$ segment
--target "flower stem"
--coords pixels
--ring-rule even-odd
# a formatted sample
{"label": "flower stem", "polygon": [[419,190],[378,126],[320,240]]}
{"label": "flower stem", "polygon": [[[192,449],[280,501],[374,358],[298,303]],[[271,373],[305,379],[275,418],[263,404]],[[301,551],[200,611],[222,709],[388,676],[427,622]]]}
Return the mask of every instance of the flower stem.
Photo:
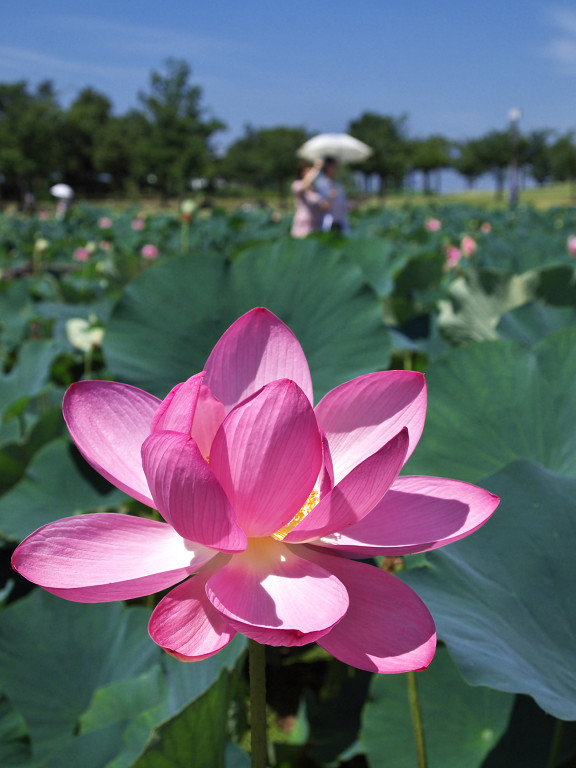
{"label": "flower stem", "polygon": [[422,718],[416,678],[415,672],[409,670],[406,674],[410,707],[417,755],[417,762],[418,768],[427,768],[427,759]]}
{"label": "flower stem", "polygon": [[265,646],[260,644],[253,640],[249,640],[249,663],[250,697],[251,743],[251,752],[252,768],[266,768],[267,748],[266,701],[265,668]]}
{"label": "flower stem", "polygon": [[555,768],[557,767],[564,733],[564,721],[557,719],[555,724],[549,756],[546,768]]}

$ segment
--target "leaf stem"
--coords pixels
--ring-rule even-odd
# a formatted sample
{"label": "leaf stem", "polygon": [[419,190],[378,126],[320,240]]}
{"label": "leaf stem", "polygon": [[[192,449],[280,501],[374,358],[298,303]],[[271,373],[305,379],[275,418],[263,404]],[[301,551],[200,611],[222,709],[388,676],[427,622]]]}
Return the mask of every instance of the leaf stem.
{"label": "leaf stem", "polygon": [[559,760],[564,731],[565,722],[557,718],[552,737],[550,751],[546,768],[556,768]]}
{"label": "leaf stem", "polygon": [[251,743],[251,752],[252,768],[266,768],[267,758],[266,689],[265,678],[265,646],[260,644],[253,640],[249,640],[249,663],[250,697]]}
{"label": "leaf stem", "polygon": [[418,690],[415,672],[409,670],[406,674],[410,707],[417,755],[417,762],[418,768],[427,768],[427,759],[422,718]]}

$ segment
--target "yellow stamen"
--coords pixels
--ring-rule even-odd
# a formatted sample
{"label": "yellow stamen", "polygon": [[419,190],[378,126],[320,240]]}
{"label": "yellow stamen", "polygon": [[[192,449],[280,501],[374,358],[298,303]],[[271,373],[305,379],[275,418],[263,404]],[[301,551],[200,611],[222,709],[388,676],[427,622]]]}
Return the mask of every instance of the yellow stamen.
{"label": "yellow stamen", "polygon": [[274,539],[281,541],[302,521],[317,504],[319,500],[319,492],[315,489],[313,489],[306,502],[290,522],[272,535]]}

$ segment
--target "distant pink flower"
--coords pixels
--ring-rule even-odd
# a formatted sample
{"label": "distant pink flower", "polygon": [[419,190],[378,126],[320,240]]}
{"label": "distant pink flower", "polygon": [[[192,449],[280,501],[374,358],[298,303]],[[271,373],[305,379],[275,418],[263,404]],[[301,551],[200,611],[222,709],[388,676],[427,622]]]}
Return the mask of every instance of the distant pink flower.
{"label": "distant pink flower", "polygon": [[431,232],[439,231],[441,229],[442,225],[441,221],[436,218],[431,218],[426,220],[425,224],[425,228]]}
{"label": "distant pink flower", "polygon": [[576,256],[576,236],[572,235],[568,237],[567,242],[567,250],[570,255],[575,256]]}
{"label": "distant pink flower", "polygon": [[98,225],[100,229],[108,229],[112,227],[112,220],[108,217],[101,217],[98,221]]}
{"label": "distant pink flower", "polygon": [[460,261],[462,257],[462,253],[460,249],[455,246],[448,246],[446,249],[446,259],[445,266],[449,269],[455,267]]}
{"label": "distant pink flower", "polygon": [[111,250],[111,243],[108,241],[104,240],[99,242],[99,248],[102,250],[107,252]]}
{"label": "distant pink flower", "polygon": [[492,225],[488,222],[483,222],[480,227],[481,231],[485,234],[491,233],[492,229]]}
{"label": "distant pink flower", "polygon": [[71,386],[64,397],[64,418],[80,452],[100,474],[141,502],[158,510],[166,522],[116,513],[96,513],[69,517],[47,525],[30,535],[15,551],[12,565],[22,575],[56,595],[78,602],[101,602],[132,599],[175,586],[154,609],[149,626],[151,637],[173,656],[190,662],[216,654],[238,632],[259,642],[276,646],[298,646],[315,641],[343,662],[371,671],[394,672],[425,668],[433,657],[436,639],[433,620],[420,598],[403,581],[379,568],[357,561],[379,555],[397,556],[430,550],[469,535],[488,519],[499,502],[492,494],[466,483],[434,477],[397,476],[418,441],[426,418],[426,386],[423,374],[409,371],[387,371],[364,375],[332,389],[313,410],[311,377],[302,348],[288,327],[266,309],[258,308],[241,317],[220,337],[202,372],[177,385],[163,401],[134,387],[116,382],[82,381]]}
{"label": "distant pink flower", "polygon": [[473,255],[477,249],[477,243],[471,236],[467,235],[462,238],[460,246],[462,255],[469,257]]}
{"label": "distant pink flower", "polygon": [[76,261],[84,262],[90,259],[90,252],[85,248],[80,247],[74,250],[73,257]]}
{"label": "distant pink flower", "polygon": [[38,218],[41,220],[48,220],[50,215],[48,211],[44,210],[40,210],[38,213]]}
{"label": "distant pink flower", "polygon": [[142,231],[145,227],[145,221],[142,219],[138,218],[133,220],[132,219],[131,225],[132,229],[136,231]]}
{"label": "distant pink flower", "polygon": [[143,258],[152,260],[157,258],[159,254],[159,250],[155,245],[151,244],[145,244],[141,249],[141,254]]}

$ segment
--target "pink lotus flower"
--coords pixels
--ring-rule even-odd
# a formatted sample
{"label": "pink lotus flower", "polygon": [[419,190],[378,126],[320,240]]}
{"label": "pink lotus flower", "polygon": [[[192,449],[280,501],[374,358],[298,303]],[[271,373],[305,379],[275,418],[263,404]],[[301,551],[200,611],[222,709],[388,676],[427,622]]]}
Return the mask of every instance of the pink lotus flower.
{"label": "pink lotus flower", "polygon": [[175,586],[153,610],[149,627],[152,638],[173,656],[191,662],[217,653],[238,632],[261,643],[279,646],[301,645],[315,641],[340,660],[359,668],[383,673],[425,668],[433,657],[436,640],[434,622],[423,602],[406,584],[390,573],[356,559],[427,551],[462,538],[483,525],[498,504],[498,498],[475,486],[444,478],[397,476],[420,437],[426,417],[425,376],[413,371],[387,371],[365,375],[332,389],[313,410],[311,377],[304,354],[291,330],[269,311],[259,307],[242,316],[226,331],[208,358],[204,371],[177,385],[163,401],[132,386],[107,381],[82,381],[71,386],[64,397],[64,416],[74,441],[88,462],[104,477],[143,503],[159,511],[165,522],[115,513],[96,513],[71,517],[46,525],[31,535],[15,550],[12,566],[24,576],[52,593],[73,601],[96,602],[131,599]]}
{"label": "pink lotus flower", "polygon": [[473,255],[477,249],[477,243],[471,236],[467,235],[462,238],[460,247],[463,256],[469,257]]}
{"label": "pink lotus flower", "polygon": [[445,268],[448,269],[455,267],[460,261],[462,257],[462,253],[460,249],[455,246],[448,246],[446,249],[446,257]]}
{"label": "pink lotus flower", "polygon": [[485,234],[491,233],[492,229],[492,225],[488,222],[483,222],[480,227],[481,231]]}
{"label": "pink lotus flower", "polygon": [[112,226],[112,220],[108,217],[101,217],[98,221],[98,225],[100,229],[110,229]]}
{"label": "pink lotus flower", "polygon": [[131,228],[135,231],[142,231],[145,227],[145,222],[143,219],[137,218],[138,219],[134,219],[131,223]]}
{"label": "pink lotus flower", "polygon": [[426,219],[425,226],[426,230],[430,232],[440,231],[442,225],[440,220],[436,218]]}
{"label": "pink lotus flower", "polygon": [[572,235],[568,237],[567,242],[567,250],[570,255],[575,256],[576,256],[576,236]]}
{"label": "pink lotus flower", "polygon": [[159,254],[159,250],[155,245],[151,244],[145,244],[141,249],[141,254],[143,258],[147,259],[152,260],[157,258]]}
{"label": "pink lotus flower", "polygon": [[74,250],[73,257],[76,261],[84,262],[90,259],[90,252],[85,248],[80,247]]}

